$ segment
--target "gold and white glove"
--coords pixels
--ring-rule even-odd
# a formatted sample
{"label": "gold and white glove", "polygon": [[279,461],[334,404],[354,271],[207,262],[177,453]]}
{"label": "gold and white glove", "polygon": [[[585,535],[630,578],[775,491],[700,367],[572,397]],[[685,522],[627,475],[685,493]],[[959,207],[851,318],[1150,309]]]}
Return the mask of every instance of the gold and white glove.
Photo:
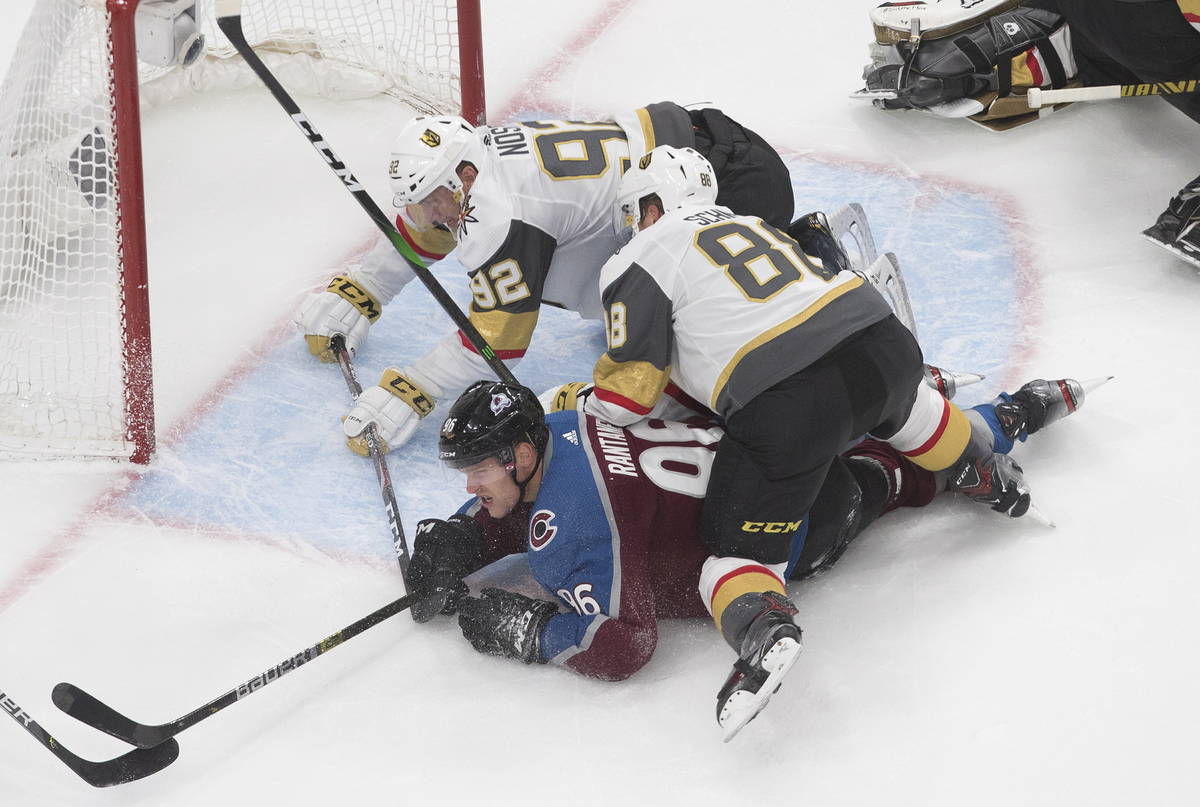
{"label": "gold and white glove", "polygon": [[355,405],[343,421],[343,429],[349,449],[363,456],[370,456],[364,432],[369,424],[375,424],[381,451],[385,452],[406,442],[418,426],[420,419],[433,410],[436,401],[401,370],[393,367],[386,369],[378,385],[365,390],[357,399]]}
{"label": "gold and white glove", "polygon": [[337,362],[329,342],[334,334],[343,334],[346,345],[351,354],[365,341],[371,324],[382,315],[382,307],[375,296],[361,284],[344,275],[337,275],[331,279],[326,289],[309,297],[301,308],[296,320],[303,332],[310,352],[323,362]]}
{"label": "gold and white glove", "polygon": [[585,402],[594,389],[594,384],[590,382],[570,382],[542,392],[538,397],[546,413],[568,410],[583,410]]}

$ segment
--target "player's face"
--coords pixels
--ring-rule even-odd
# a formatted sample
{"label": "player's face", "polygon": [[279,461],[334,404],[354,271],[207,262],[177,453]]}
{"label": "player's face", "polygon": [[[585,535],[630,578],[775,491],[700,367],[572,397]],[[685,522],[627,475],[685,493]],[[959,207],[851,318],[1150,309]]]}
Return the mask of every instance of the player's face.
{"label": "player's face", "polygon": [[466,490],[469,494],[477,496],[491,517],[498,519],[505,517],[518,503],[521,491],[512,477],[513,466],[502,464],[496,457],[490,457],[480,462],[462,469],[466,479]]}
{"label": "player's face", "polygon": [[445,226],[452,232],[456,232],[461,222],[462,212],[460,197],[444,186],[440,186],[433,191],[416,205],[410,205],[408,209],[410,214],[418,225],[426,227],[437,225]]}

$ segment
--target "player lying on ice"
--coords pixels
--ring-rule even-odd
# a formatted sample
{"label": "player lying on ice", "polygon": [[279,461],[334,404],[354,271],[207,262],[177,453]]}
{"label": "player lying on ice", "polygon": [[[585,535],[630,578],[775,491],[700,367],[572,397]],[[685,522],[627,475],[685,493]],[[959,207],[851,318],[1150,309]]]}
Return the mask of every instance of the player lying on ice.
{"label": "player lying on ice", "polygon": [[[925,0],[921,2],[885,2],[870,11],[877,40],[872,45],[872,63],[863,71],[867,89],[856,94],[885,109],[918,109],[943,117],[966,117],[991,129],[1004,130],[1033,121],[1056,107],[1030,108],[1027,90],[1087,86],[1144,85],[1142,92],[1173,90],[1161,96],[1192,119],[1200,123],[1200,93],[1187,86],[1200,77],[1200,0],[1026,0],[1020,4],[1007,0]],[[1143,236],[1195,265],[1200,265],[1200,180],[1198,176],[1182,188]]]}
{"label": "player lying on ice", "polygon": [[[722,429],[700,416],[684,422],[647,419],[622,429],[573,408],[548,413],[526,388],[482,381],[469,388],[452,406],[439,437],[440,461],[463,474],[471,500],[447,520],[426,519],[417,528],[409,576],[412,589],[427,595],[413,611],[420,621],[457,612],[462,633],[478,651],[532,663],[553,663],[602,680],[623,680],[641,668],[655,651],[658,618],[711,616],[719,622],[739,579],[752,581],[751,588],[784,590],[784,581],[802,579],[831,566],[855,538],[878,517],[897,508],[924,506],[946,487],[945,475],[923,470],[886,443],[867,438],[835,458],[811,510],[791,534],[789,562],[773,569],[754,562],[714,558],[700,536],[700,515],[709,472]],[[1087,383],[1034,380],[1016,392],[967,411],[974,429],[985,435],[1014,475],[1020,471],[1006,456],[1015,444],[1080,407]],[[728,740],[765,705],[783,673],[772,663],[778,655],[793,660],[799,648],[799,627],[765,654],[739,658],[717,701],[718,719]],[[462,578],[511,553],[524,553],[532,576],[547,594],[547,601],[490,587],[470,597]],[[781,614],[791,626],[794,609],[776,609],[775,594],[761,595],[761,612],[730,639],[736,653],[747,636],[775,626]],[[553,390],[543,398],[574,405],[572,395]],[[687,413],[686,405],[672,401],[677,417]]]}

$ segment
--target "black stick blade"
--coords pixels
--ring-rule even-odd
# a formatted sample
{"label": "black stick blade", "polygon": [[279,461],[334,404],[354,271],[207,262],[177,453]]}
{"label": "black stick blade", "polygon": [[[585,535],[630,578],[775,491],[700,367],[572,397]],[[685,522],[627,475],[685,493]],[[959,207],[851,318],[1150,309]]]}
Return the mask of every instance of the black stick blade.
{"label": "black stick blade", "polygon": [[109,735],[142,749],[152,749],[167,742],[175,732],[170,730],[169,726],[151,726],[139,723],[127,717],[83,690],[70,683],[63,682],[55,686],[52,692],[52,701],[63,712]]}
{"label": "black stick blade", "polygon": [[180,750],[177,741],[170,739],[150,749],[137,748],[111,760],[96,762],[85,760],[68,751],[51,738],[53,752],[78,775],[91,786],[99,788],[123,784],[149,776],[165,768],[176,760]]}

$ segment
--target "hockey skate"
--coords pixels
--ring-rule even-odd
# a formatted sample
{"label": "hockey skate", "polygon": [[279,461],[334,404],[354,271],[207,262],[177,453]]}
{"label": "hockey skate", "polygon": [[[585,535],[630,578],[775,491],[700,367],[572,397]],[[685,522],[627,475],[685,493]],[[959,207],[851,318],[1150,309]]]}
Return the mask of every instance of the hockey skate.
{"label": "hockey skate", "polygon": [[732,672],[718,694],[716,715],[723,732],[723,741],[728,742],[766,706],[771,697],[778,689],[784,676],[794,664],[801,650],[801,631],[792,618],[798,610],[784,597],[772,591],[761,594],[764,601],[763,609],[750,624],[742,641],[741,651]]}
{"label": "hockey skate", "polygon": [[1022,474],[1022,469],[1006,454],[992,453],[983,456],[965,457],[953,467],[947,486],[948,490],[960,492],[977,502],[984,504],[996,511],[1014,518],[1022,516],[1030,509],[1031,501],[1029,488]]}
{"label": "hockey skate", "polygon": [[1167,208],[1158,218],[1155,224],[1143,231],[1142,235],[1152,243],[1170,252],[1185,261],[1200,267],[1200,177],[1197,177],[1172,198]]}
{"label": "hockey skate", "polygon": [[[1110,376],[1086,380],[1082,382],[1068,378],[1052,380],[1038,379],[1028,382],[1010,396],[1004,396],[993,401],[995,422],[985,416],[994,432],[1000,430],[994,442],[994,450],[1007,453],[1013,440],[1024,441],[1027,437],[1073,413],[1083,404],[1087,394],[1110,380]],[[1000,440],[1000,434],[1007,440]]]}

